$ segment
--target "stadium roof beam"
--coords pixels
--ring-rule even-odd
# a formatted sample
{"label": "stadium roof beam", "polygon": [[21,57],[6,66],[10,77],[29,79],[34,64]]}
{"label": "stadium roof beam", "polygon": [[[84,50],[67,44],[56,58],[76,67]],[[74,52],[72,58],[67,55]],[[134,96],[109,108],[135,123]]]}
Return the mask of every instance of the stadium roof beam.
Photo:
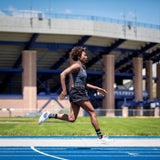
{"label": "stadium roof beam", "polygon": [[16,46],[14,45],[21,46],[26,46],[27,44],[27,42],[20,42],[16,41],[18,42],[10,41],[0,41],[0,45],[11,45]]}
{"label": "stadium roof beam", "polygon": [[[57,51],[57,49],[72,49],[74,46],[74,44],[64,43],[49,43],[35,42],[32,46],[32,48],[48,48],[49,51]],[[103,52],[107,52],[107,48],[106,47],[98,46],[88,45],[84,45],[84,48],[85,46],[87,50],[94,51]],[[10,45],[21,46],[25,46],[29,43],[25,42],[18,42],[4,41],[0,41],[0,45]],[[112,50],[117,51],[123,52],[121,51],[128,52],[134,52],[137,50],[133,49],[119,48],[115,48]]]}
{"label": "stadium roof beam", "polygon": [[156,43],[150,43],[146,45],[139,50],[135,50],[135,52],[132,52],[132,55],[128,55],[128,57],[126,57],[122,60],[119,62],[115,64],[115,69],[120,68],[118,67],[122,67],[120,66],[124,64],[129,61],[127,60],[130,59],[131,63],[127,65],[123,68],[118,71],[123,72],[124,72],[130,68],[132,67],[132,61],[131,61],[133,57],[137,57],[144,53],[149,49],[155,46],[156,45],[158,44]]}
{"label": "stadium roof beam", "polygon": [[[55,64],[50,67],[50,69],[56,69],[60,67],[65,61],[65,60],[69,58],[70,48],[69,51],[66,52],[64,56],[59,59]],[[83,38],[79,40],[78,43],[74,44],[73,47],[76,46],[83,46],[84,44],[91,36],[83,36],[85,37],[81,37]]]}
{"label": "stadium roof beam", "polygon": [[39,33],[34,33],[31,38],[27,45],[25,46],[24,50],[31,50],[31,49],[34,45],[35,42],[39,35]]}
{"label": "stadium roof beam", "polygon": [[[25,45],[24,50],[30,50],[33,46],[35,42],[39,35],[39,33],[34,33],[29,41],[30,42],[25,43],[26,47]],[[14,73],[11,74],[6,76],[4,80],[3,81],[3,82],[0,86],[0,88],[2,91],[6,88],[9,81],[10,81],[10,77],[14,75]],[[22,61],[22,54],[21,52],[18,58],[12,68],[18,68]],[[15,44],[18,42],[14,43]]]}
{"label": "stadium roof beam", "polygon": [[[101,52],[99,55],[100,59],[102,56],[103,55],[107,52],[108,53],[106,54],[111,54],[109,53],[120,45],[126,40],[122,39],[119,39],[109,47],[105,47],[106,51],[106,52]],[[92,66],[92,65],[98,61],[98,60],[97,56],[93,58],[87,63],[86,64],[87,69],[88,68]]]}
{"label": "stadium roof beam", "polygon": [[152,52],[152,53],[145,55],[145,60],[148,60],[154,58],[152,59],[156,59],[156,57],[157,57],[157,60],[159,60],[158,56],[157,56],[156,56],[159,52],[160,54],[160,48],[157,48],[157,49]]}
{"label": "stadium roof beam", "polygon": [[155,63],[160,61],[160,55],[156,56],[152,58],[154,64]]}
{"label": "stadium roof beam", "polygon": [[[83,46],[85,43],[91,36],[85,36],[81,38],[76,44],[70,45],[70,47],[66,49],[68,49],[70,50],[66,52],[64,56],[63,56],[54,64],[49,68],[52,69],[58,69],[65,61],[66,60],[69,58],[69,54],[71,49],[75,46]],[[47,79],[51,78],[51,75],[47,76],[46,78],[46,76],[42,76],[40,79],[41,83],[42,82]],[[56,48],[56,50],[59,49],[59,48]],[[62,45],[61,43],[61,47],[63,47]],[[61,49],[63,48],[60,48],[60,50]],[[53,47],[52,45],[51,47]],[[56,45],[55,47],[57,47]],[[53,90],[55,90],[54,88]],[[56,87],[57,89],[57,86]]]}
{"label": "stadium roof beam", "polygon": [[[39,33],[34,33],[31,38],[29,42],[25,44],[27,45],[24,47],[24,50],[30,50],[33,46],[35,42],[39,35]],[[22,53],[20,53],[20,55],[13,66],[13,68],[18,68],[21,63],[22,59]]]}

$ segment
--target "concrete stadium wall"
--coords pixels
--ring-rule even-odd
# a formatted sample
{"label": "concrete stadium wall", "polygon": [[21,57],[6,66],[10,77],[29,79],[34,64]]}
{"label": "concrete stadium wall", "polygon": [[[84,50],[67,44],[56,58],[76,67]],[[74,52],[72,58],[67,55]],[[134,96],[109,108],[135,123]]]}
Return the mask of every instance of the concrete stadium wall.
{"label": "concrete stadium wall", "polygon": [[[33,113],[38,112],[41,108],[48,100],[48,98],[39,98],[37,101],[37,107],[31,110],[30,111],[29,107],[23,107],[26,106],[25,102],[23,98],[0,98],[0,117],[17,116],[23,116],[27,113]],[[46,110],[46,109],[51,112],[57,113],[62,109],[58,103],[54,100],[51,100],[46,106],[44,110]],[[66,108],[70,108],[70,104],[69,100],[63,100],[59,102]],[[82,113],[80,113],[79,116],[82,116]],[[11,113],[11,115],[9,115],[9,110]]]}
{"label": "concrete stadium wall", "polygon": [[158,42],[159,44],[160,40],[159,36],[160,34],[160,30],[138,27],[134,28],[134,27],[129,28],[126,24],[126,26],[118,24],[109,23],[83,20],[53,19],[51,19],[51,26],[49,26],[49,22],[48,19],[39,20],[38,18],[33,18],[31,24],[31,19],[29,18],[22,18],[14,17],[0,16],[0,31],[11,32],[35,33],[41,33],[56,34],[83,35],[87,35],[105,37],[115,38],[119,38],[131,40],[135,40],[147,42]]}

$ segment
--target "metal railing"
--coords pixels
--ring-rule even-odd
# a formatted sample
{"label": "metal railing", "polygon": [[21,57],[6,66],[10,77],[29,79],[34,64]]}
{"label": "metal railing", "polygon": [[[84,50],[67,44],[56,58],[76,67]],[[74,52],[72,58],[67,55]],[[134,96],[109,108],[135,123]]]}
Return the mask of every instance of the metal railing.
{"label": "metal railing", "polygon": [[119,24],[127,26],[129,25],[130,26],[146,28],[157,29],[159,30],[160,29],[160,25],[156,24],[143,23],[141,22],[124,19],[119,19],[104,17],[97,16],[85,15],[75,15],[71,14],[53,13],[45,13],[41,11],[27,10],[13,10],[15,11],[2,10],[0,16],[10,16],[17,17],[38,18],[39,20],[43,20],[43,18],[50,19],[64,19],[81,20],[96,21],[101,22],[105,22],[110,23]]}
{"label": "metal railing", "polygon": [[[154,117],[155,111],[155,109],[128,109],[128,117],[135,117],[139,116],[141,117],[145,116]],[[114,115],[116,117],[120,117],[124,116],[122,114],[122,109],[96,109],[97,116],[101,116]],[[88,114],[84,111],[85,112],[84,115],[84,116],[88,116]],[[159,117],[160,115],[160,110],[159,112]],[[138,113],[139,115],[136,114]]]}
{"label": "metal railing", "polygon": [[[14,117],[15,115],[18,116],[35,117],[40,115],[42,114],[38,112],[38,109],[34,109],[30,110],[29,108],[0,108],[0,117],[3,117],[5,114],[5,117]],[[154,117],[155,111],[155,109],[128,109],[128,117]],[[114,117],[122,117],[122,109],[95,109],[97,116],[101,116],[114,115]],[[83,116],[89,116],[87,112],[83,110]],[[54,109],[52,108],[47,108],[48,111],[53,112]],[[62,109],[56,108],[57,112],[56,113],[60,112],[64,109]],[[68,113],[70,112],[68,107]],[[160,115],[160,110],[159,112],[159,117]],[[63,113],[65,113],[66,112],[61,112]],[[139,115],[136,114],[139,113]],[[66,107],[65,110],[67,109]]]}

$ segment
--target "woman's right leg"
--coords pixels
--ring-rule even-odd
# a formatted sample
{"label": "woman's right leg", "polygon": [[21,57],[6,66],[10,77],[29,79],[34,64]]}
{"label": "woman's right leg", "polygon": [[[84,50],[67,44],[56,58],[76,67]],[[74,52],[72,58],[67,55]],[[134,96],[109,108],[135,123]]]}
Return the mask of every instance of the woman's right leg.
{"label": "woman's right leg", "polygon": [[62,120],[70,122],[74,122],[76,119],[78,115],[80,107],[79,105],[72,103],[71,104],[70,111],[70,115],[64,114],[54,114],[47,111],[42,114],[39,119],[39,125],[40,125],[48,119],[52,118],[56,118]]}
{"label": "woman's right leg", "polygon": [[71,103],[70,111],[70,115],[64,114],[57,114],[57,119],[58,119],[70,122],[74,122],[75,121],[77,117],[79,112],[80,106],[74,103]]}

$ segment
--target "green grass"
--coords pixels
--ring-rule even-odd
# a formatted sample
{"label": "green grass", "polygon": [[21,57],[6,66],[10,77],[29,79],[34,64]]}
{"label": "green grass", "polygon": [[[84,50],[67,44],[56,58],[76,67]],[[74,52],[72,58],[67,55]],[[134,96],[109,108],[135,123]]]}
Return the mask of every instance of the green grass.
{"label": "green grass", "polygon": [[[38,124],[38,118],[34,118],[18,117],[9,118],[5,117],[6,118],[0,118],[0,136],[37,136],[46,136],[67,135],[96,135],[95,131],[90,122],[90,118],[88,117],[78,117],[78,119],[73,123],[66,122],[58,120],[52,119],[49,120],[40,126]],[[134,135],[155,136],[160,136],[160,118],[116,118],[98,117],[99,124],[102,132],[104,135],[107,131],[110,135]]]}

